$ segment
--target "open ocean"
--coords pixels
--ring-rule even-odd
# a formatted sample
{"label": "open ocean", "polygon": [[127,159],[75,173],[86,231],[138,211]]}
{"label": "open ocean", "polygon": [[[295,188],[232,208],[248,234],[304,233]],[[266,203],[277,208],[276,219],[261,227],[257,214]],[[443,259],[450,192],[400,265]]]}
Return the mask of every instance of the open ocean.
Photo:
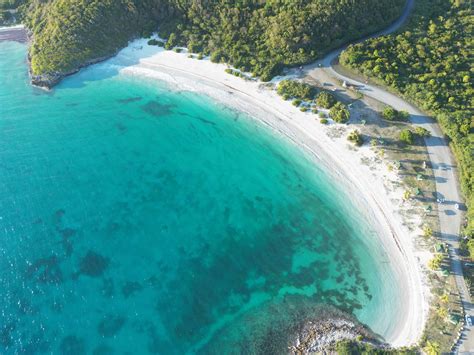
{"label": "open ocean", "polygon": [[149,353],[169,354],[264,353],[276,345],[285,353],[288,330],[297,325],[301,314],[310,314],[313,307],[335,306],[355,315],[383,336],[391,331],[398,304],[396,282],[385,254],[377,244],[377,236],[360,213],[351,206],[351,199],[307,154],[253,119],[194,93],[172,91],[163,83],[121,74],[107,62],[85,69],[48,92],[29,86],[25,45],[6,41],[0,44],[0,353],[126,354]]}

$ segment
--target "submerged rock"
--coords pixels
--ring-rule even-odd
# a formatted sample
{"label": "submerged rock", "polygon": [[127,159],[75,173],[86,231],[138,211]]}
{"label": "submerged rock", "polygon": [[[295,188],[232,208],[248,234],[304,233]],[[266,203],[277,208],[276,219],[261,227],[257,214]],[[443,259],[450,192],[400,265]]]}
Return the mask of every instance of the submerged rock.
{"label": "submerged rock", "polygon": [[99,323],[98,328],[98,333],[103,337],[111,337],[116,335],[120,330],[123,326],[126,320],[126,318],[121,316],[111,315],[106,315],[103,320]]}
{"label": "submerged rock", "polygon": [[76,355],[86,354],[85,346],[85,342],[84,340],[73,335],[70,335],[63,338],[60,345],[59,352],[60,354],[69,355],[73,354]]}
{"label": "submerged rock", "polygon": [[81,259],[80,264],[80,273],[92,277],[97,277],[102,275],[107,268],[109,264],[109,259],[93,251],[89,251],[86,256]]}
{"label": "submerged rock", "polygon": [[59,265],[60,260],[55,255],[51,255],[53,256],[38,259],[28,267],[26,274],[28,278],[32,278],[41,283],[58,284],[63,283],[63,275]]}

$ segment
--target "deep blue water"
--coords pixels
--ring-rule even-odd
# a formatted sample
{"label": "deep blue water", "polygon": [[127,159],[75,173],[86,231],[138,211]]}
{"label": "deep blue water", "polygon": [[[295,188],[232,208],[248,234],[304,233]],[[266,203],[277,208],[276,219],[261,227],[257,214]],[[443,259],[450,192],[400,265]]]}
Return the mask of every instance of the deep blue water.
{"label": "deep blue water", "polygon": [[107,63],[95,66],[69,78],[49,93],[32,87],[28,83],[25,45],[9,42],[0,44],[0,353],[162,353],[256,353],[268,346],[269,339],[284,344],[287,328],[298,321],[297,312],[311,312],[312,305],[332,305],[352,313],[381,333],[389,331],[391,314],[381,314],[394,291],[393,279],[383,251],[376,246],[374,233],[353,208],[344,192],[303,152],[248,117],[196,94],[170,91],[163,83],[141,80],[111,71]]}

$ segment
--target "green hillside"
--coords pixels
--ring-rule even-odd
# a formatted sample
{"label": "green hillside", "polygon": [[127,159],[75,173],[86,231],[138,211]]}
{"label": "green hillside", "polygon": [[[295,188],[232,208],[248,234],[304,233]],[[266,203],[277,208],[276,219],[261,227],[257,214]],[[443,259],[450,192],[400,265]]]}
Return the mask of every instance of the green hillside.
{"label": "green hillside", "polygon": [[473,116],[474,98],[474,90],[473,86],[474,70],[472,57],[474,21],[470,1],[454,0],[416,0],[415,9],[409,23],[398,33],[374,39],[350,47],[341,55],[341,64],[362,74],[375,78],[394,89],[407,99],[436,117],[445,133],[450,139],[460,170],[461,187],[466,198],[469,210],[465,233],[471,236],[470,251],[474,258],[474,120]]}
{"label": "green hillside", "polygon": [[193,51],[211,55],[214,61],[226,61],[239,68],[250,71],[266,80],[279,73],[283,66],[296,65],[309,62],[343,43],[384,27],[399,15],[405,0],[290,0],[246,1],[218,0],[214,1],[168,0],[29,0],[22,8],[27,26],[32,30],[34,37],[30,53],[32,73],[36,75],[72,72],[83,64],[114,53],[132,38],[160,29],[160,33],[168,38],[168,46],[181,45],[187,46]]}
{"label": "green hillside", "polygon": [[21,8],[24,15],[24,21],[33,34],[33,42],[30,50],[31,70],[34,75],[43,74],[64,73],[69,72],[90,61],[109,56],[126,45],[132,37],[140,35],[145,31],[150,31],[156,27],[160,19],[167,15],[165,1],[156,0],[54,0],[46,3],[36,0],[31,0]]}

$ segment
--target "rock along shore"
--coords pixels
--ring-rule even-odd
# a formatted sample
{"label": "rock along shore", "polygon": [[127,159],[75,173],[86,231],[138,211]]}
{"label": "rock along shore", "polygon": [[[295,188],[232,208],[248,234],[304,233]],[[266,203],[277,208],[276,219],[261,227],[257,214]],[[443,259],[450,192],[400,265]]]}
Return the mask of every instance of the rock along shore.
{"label": "rock along shore", "polygon": [[308,319],[303,322],[300,329],[297,329],[291,340],[288,348],[289,353],[297,355],[331,351],[338,342],[346,340],[355,340],[365,342],[377,347],[388,347],[382,342],[381,338],[374,333],[366,326],[357,321],[356,319],[335,308],[331,307],[324,310],[313,319]]}

